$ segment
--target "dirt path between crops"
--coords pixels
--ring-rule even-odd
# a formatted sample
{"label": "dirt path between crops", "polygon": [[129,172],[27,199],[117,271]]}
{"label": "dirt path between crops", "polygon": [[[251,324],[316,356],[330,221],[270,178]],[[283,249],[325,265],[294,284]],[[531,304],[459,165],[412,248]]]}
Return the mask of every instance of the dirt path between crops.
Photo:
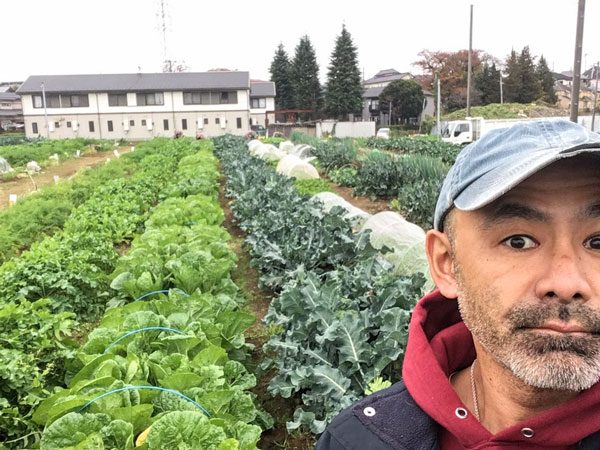
{"label": "dirt path between crops", "polygon": [[[70,159],[56,166],[44,168],[40,173],[33,175],[33,179],[38,189],[46,185],[54,183],[54,176],[59,176],[60,179],[68,178],[77,172],[80,168],[88,166],[96,166],[105,162],[107,158],[114,158],[113,150],[106,152],[100,152],[83,155],[82,157]],[[27,176],[7,181],[0,181],[0,210],[8,206],[10,194],[16,194],[18,199],[36,189],[30,178]],[[120,154],[130,151],[131,145],[116,148]]]}

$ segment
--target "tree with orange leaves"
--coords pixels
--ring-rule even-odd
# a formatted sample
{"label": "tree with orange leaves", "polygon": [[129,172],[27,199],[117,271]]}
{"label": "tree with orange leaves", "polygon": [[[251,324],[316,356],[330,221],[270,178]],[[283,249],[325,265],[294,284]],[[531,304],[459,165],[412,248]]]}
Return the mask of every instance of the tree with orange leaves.
{"label": "tree with orange leaves", "polygon": [[[423,74],[416,78],[425,90],[435,90],[434,81],[437,72],[440,78],[442,107],[449,112],[466,107],[467,87],[468,50],[460,50],[455,52],[432,51],[425,49],[418,54],[420,59],[413,64],[422,69]],[[472,50],[472,70],[473,75],[477,74],[483,67],[484,62],[490,64],[499,63],[497,59],[482,50]],[[472,93],[472,104],[477,105],[479,100],[477,93],[473,88]]]}

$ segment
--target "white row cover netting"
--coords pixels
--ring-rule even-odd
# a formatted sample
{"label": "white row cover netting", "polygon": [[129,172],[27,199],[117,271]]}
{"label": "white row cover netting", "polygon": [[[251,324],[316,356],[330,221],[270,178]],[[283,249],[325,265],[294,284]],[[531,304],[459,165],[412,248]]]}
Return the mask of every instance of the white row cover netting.
{"label": "white row cover netting", "polygon": [[10,165],[4,158],[0,157],[0,174],[8,173],[13,171],[14,170]]}
{"label": "white row cover netting", "polygon": [[256,156],[269,161],[278,161],[287,155],[293,155],[304,160],[312,160],[312,153],[313,147],[303,144],[294,145],[291,141],[284,141],[280,143],[279,148],[271,144],[265,144],[259,140],[253,140],[248,143],[248,147],[252,155]]}
{"label": "white row cover netting", "polygon": [[294,155],[287,155],[281,158],[276,168],[276,172],[298,179],[296,180],[313,179],[318,179],[319,175],[317,169],[307,162]]}
{"label": "white row cover netting", "polygon": [[425,287],[426,292],[430,291],[435,288],[429,270],[428,262],[425,252],[425,231],[417,225],[409,222],[400,215],[391,211],[385,211],[374,215],[366,221],[362,228],[371,230],[370,241],[374,248],[380,250],[385,246],[394,251],[384,254],[385,259],[394,265],[396,274],[411,274],[415,272],[420,272],[424,274],[427,280]]}
{"label": "white row cover netting", "polygon": [[336,194],[331,192],[322,192],[313,196],[311,199],[318,200],[323,204],[323,210],[328,213],[334,206],[340,206],[346,210],[348,212],[343,216],[348,219],[359,218],[357,230],[361,229],[363,225],[372,215],[355,206]]}

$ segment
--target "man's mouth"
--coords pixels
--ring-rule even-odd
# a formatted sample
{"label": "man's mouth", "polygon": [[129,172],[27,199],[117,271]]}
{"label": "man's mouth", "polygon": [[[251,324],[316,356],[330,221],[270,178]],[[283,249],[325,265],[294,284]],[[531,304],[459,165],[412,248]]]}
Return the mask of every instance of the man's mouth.
{"label": "man's mouth", "polygon": [[539,326],[529,328],[537,332],[551,334],[557,334],[580,335],[586,335],[593,334],[593,332],[584,328],[580,325],[576,323],[571,323],[559,321],[549,321]]}

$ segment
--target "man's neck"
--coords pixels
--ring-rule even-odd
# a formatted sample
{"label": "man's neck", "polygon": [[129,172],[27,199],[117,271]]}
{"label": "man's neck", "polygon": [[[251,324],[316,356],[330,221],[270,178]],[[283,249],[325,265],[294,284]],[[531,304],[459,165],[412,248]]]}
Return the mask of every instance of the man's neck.
{"label": "man's neck", "polygon": [[[575,397],[579,393],[571,391],[561,391],[535,388],[524,383],[513,375],[508,369],[502,366],[482,348],[476,344],[478,358],[473,371],[473,380],[475,384],[477,402],[481,424],[493,434],[566,402]],[[454,375],[452,379],[452,384],[462,402],[474,413],[475,407],[471,377],[471,366]]]}

